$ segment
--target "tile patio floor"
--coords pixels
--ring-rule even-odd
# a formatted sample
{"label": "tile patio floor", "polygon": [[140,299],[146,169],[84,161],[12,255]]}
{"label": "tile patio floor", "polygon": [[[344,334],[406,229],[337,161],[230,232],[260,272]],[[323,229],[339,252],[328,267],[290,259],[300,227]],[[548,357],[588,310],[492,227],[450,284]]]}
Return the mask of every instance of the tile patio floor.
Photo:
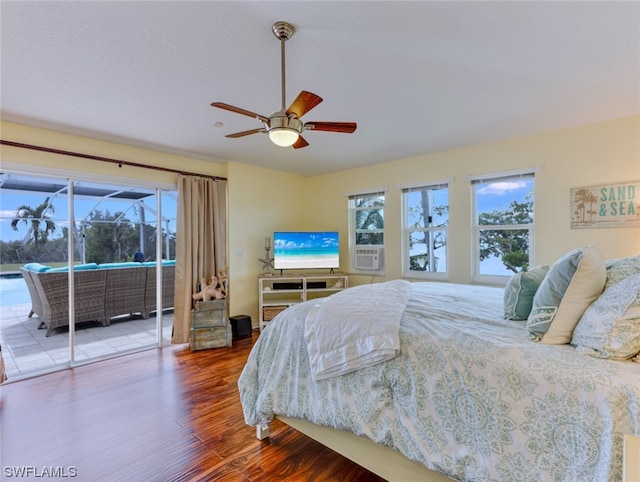
{"label": "tile patio floor", "polygon": [[[0,305],[0,344],[5,367],[9,381],[37,375],[45,371],[67,367],[69,357],[68,328],[59,328],[50,337],[46,337],[46,328],[38,330],[39,320],[36,314],[29,319],[30,304]],[[75,362],[79,363],[102,359],[156,346],[156,318],[153,313],[150,318],[145,320],[138,316],[129,316],[112,319],[110,326],[104,327],[98,322],[80,323],[76,325],[76,334]],[[169,344],[173,317],[173,311],[163,311],[163,344]]]}

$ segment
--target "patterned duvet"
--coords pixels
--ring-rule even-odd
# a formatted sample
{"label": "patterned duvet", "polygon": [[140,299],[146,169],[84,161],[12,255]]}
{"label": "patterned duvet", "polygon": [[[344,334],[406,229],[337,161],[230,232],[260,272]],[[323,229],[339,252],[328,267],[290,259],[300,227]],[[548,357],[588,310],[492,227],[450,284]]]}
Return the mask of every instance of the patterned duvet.
{"label": "patterned duvet", "polygon": [[265,425],[278,413],[366,436],[456,480],[535,481],[613,481],[622,479],[623,434],[640,435],[640,363],[602,360],[576,354],[571,345],[553,346],[530,342],[523,322],[502,320],[503,289],[442,283],[412,283],[410,300],[400,323],[401,353],[392,360],[328,380],[312,381],[304,335],[305,316],[315,302],[311,301],[290,307],[269,323],[255,344],[238,383],[246,424]]}

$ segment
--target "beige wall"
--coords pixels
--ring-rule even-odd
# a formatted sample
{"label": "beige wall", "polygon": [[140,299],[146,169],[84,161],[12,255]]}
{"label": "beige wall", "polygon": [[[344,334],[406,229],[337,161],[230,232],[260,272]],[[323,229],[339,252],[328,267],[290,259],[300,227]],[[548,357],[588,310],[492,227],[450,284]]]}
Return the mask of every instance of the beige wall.
{"label": "beige wall", "polygon": [[[2,121],[0,125],[0,135],[3,140],[116,159],[126,160],[131,162],[208,175],[226,177],[226,165],[224,161],[210,162],[120,144],[92,139],[86,137],[64,134],[44,129],[40,129],[19,124]],[[138,179],[165,184],[177,185],[177,174],[126,166],[120,167],[114,164],[2,145],[0,162],[23,164],[26,168],[37,166],[74,171],[90,174]]]}
{"label": "beige wall", "polygon": [[[340,230],[343,240],[348,234],[347,202],[344,193],[388,186],[385,210],[385,274],[387,278],[401,277],[401,214],[401,192],[396,187],[403,184],[437,180],[453,177],[454,181],[450,186],[450,212],[449,251],[451,282],[471,282],[471,258],[470,187],[466,176],[540,166],[535,183],[535,251],[537,263],[551,263],[568,250],[588,244],[597,244],[607,258],[640,254],[640,228],[570,229],[570,188],[610,183],[640,180],[640,115],[554,132],[416,157],[348,171],[305,179],[307,218],[320,220],[318,227],[329,227],[331,218],[335,220],[331,227]],[[352,285],[370,281],[370,277],[352,277]],[[348,269],[348,264],[342,257],[342,269]]]}
{"label": "beige wall", "polygon": [[[451,282],[469,282],[471,278],[470,209],[470,188],[465,176],[538,166],[542,169],[536,174],[536,224],[535,241],[536,263],[550,263],[568,250],[587,244],[597,244],[608,258],[640,254],[640,228],[570,230],[569,191],[572,187],[640,180],[640,115],[549,133],[399,160],[379,165],[308,178],[240,163],[208,162],[2,122],[2,139],[46,146],[213,175],[226,176],[229,181],[229,255],[231,315],[246,314],[257,324],[257,277],[262,270],[258,259],[264,256],[264,237],[271,236],[274,230],[339,230],[341,239],[341,268],[348,271],[348,218],[346,193],[388,186],[386,209],[386,278],[398,278],[401,274],[400,241],[400,192],[397,185],[454,177],[450,189],[450,218],[449,250]],[[123,176],[175,184],[175,175],[159,172],[87,161],[2,146],[2,161],[25,165],[54,167],[112,176]],[[352,277],[351,284],[369,282],[371,277]]]}
{"label": "beige wall", "polygon": [[229,216],[229,250],[230,298],[231,316],[243,314],[251,316],[254,327],[258,322],[258,277],[262,270],[262,264],[257,260],[265,256],[264,237],[272,238],[274,230],[291,230],[304,229],[307,222],[304,215],[304,179],[298,175],[231,162],[228,166]]}

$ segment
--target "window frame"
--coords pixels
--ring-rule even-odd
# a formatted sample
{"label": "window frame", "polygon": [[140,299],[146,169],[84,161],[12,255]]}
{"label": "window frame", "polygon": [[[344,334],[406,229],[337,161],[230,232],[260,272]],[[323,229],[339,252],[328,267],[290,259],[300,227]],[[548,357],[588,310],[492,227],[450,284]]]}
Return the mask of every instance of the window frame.
{"label": "window frame", "polygon": [[[534,243],[535,221],[535,175],[539,168],[530,168],[517,170],[499,172],[466,178],[470,183],[471,217],[471,223],[472,283],[505,286],[513,274],[499,275],[488,275],[480,273],[480,232],[484,230],[526,230],[528,234],[528,268],[535,266],[535,248]],[[479,218],[476,186],[481,183],[486,183],[517,180],[522,178],[532,179],[532,221],[525,224],[509,224],[481,225],[477,223]]]}
{"label": "window frame", "polygon": [[[402,276],[406,278],[443,281],[449,280],[450,275],[448,250],[449,238],[450,214],[450,185],[453,181],[453,177],[448,179],[398,186],[402,191],[402,232],[401,236],[402,248]],[[411,228],[408,224],[408,193],[442,189],[447,188],[447,226],[432,226],[421,228]],[[411,234],[415,232],[441,232],[444,231],[447,243],[445,246],[445,269],[443,272],[431,271],[412,271],[410,268],[410,246]]]}

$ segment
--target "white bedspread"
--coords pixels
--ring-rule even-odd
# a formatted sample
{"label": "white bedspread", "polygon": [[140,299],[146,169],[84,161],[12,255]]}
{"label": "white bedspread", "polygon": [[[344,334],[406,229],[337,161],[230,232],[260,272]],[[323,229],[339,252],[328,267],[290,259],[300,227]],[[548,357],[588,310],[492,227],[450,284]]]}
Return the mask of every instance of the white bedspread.
{"label": "white bedspread", "polygon": [[358,286],[318,300],[306,316],[304,336],[308,351],[312,375],[315,380],[322,380],[341,375],[388,360],[396,356],[400,351],[399,330],[400,320],[409,301],[410,283],[404,280],[395,280],[382,283]]}

